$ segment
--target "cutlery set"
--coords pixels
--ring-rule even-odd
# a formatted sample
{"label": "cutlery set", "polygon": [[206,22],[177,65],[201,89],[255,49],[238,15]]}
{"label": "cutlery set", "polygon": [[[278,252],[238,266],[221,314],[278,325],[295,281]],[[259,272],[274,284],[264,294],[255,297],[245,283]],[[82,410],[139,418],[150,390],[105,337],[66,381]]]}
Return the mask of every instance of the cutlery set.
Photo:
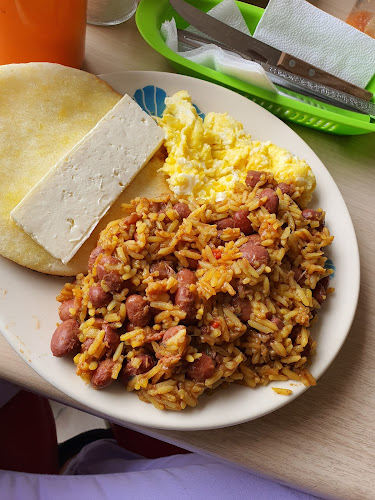
{"label": "cutlery set", "polygon": [[178,30],[178,40],[193,49],[209,43],[214,44],[222,49],[238,55],[245,59],[259,63],[266,72],[270,80],[276,85],[284,89],[298,93],[344,109],[355,111],[375,117],[375,105],[370,100],[374,94],[366,90],[356,86],[275,48],[244,33],[216,19],[183,0],[170,0],[170,3],[177,13],[193,26],[206,36],[199,35],[182,30]]}

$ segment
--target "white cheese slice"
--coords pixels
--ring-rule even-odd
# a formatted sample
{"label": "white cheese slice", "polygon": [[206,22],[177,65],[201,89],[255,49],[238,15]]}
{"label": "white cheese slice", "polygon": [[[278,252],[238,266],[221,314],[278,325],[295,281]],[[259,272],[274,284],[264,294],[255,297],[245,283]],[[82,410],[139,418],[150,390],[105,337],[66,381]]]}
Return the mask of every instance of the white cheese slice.
{"label": "white cheese slice", "polygon": [[126,94],[74,148],[58,161],[11,212],[11,219],[53,256],[60,259],[65,264],[72,258],[119,195],[148,161],[160,146],[164,138],[164,131]]}

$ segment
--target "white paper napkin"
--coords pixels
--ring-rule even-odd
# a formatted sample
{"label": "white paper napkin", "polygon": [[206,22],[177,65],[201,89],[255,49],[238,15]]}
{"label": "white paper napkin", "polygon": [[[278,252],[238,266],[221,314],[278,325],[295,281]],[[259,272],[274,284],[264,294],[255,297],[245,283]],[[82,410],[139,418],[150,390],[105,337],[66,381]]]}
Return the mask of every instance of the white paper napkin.
{"label": "white paper napkin", "polygon": [[312,5],[305,0],[271,0],[255,30],[254,37],[278,49],[290,54],[351,83],[363,88],[367,85],[375,72],[375,39],[374,39],[342,21],[326,13]]}
{"label": "white paper napkin", "polygon": [[[184,46],[178,43],[176,24],[174,18],[170,21],[165,21],[161,27],[161,32],[167,46],[172,50],[187,59],[219,72],[230,76],[273,92],[277,92],[277,89],[269,79],[263,69],[258,63],[246,60],[235,54],[225,51],[218,47],[212,44],[208,44],[199,48],[191,50],[187,50]],[[240,11],[237,6],[234,0],[224,0],[208,12],[209,15],[249,35],[249,31]],[[188,27],[187,31],[201,34],[207,38],[208,37],[192,27]]]}

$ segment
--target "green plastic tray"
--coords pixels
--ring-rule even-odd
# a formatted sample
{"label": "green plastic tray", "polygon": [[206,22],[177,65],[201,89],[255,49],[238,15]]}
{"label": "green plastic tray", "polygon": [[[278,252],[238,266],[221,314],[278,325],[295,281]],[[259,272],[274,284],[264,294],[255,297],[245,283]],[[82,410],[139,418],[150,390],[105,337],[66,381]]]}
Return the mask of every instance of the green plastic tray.
{"label": "green plastic tray", "polygon": [[[175,53],[166,46],[160,32],[161,25],[165,20],[169,20],[174,16],[178,28],[185,29],[189,24],[179,16],[170,5],[168,0],[141,0],[136,15],[136,23],[141,34],[147,43],[153,48],[168,59],[179,72],[213,82],[235,91],[247,97],[280,118],[315,129],[334,134],[345,135],[357,135],[375,132],[375,121],[367,115],[342,109],[296,93],[288,91],[289,95],[297,96],[304,101],[299,102],[291,98],[275,94],[252,85],[190,61]],[[252,34],[264,11],[263,9],[241,2],[236,2],[248,26]],[[219,0],[190,0],[191,4],[206,12],[218,4]],[[375,94],[375,76],[366,88]],[[371,101],[375,102],[374,96]]]}

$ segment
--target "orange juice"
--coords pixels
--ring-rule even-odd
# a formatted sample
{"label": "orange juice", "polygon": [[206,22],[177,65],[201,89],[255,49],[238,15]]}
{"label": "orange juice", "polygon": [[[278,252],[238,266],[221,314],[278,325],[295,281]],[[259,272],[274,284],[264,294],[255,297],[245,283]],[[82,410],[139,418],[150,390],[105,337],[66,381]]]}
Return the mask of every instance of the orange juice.
{"label": "orange juice", "polygon": [[375,38],[375,0],[357,0],[346,20],[346,22],[359,30],[372,37]]}
{"label": "orange juice", "polygon": [[347,19],[346,22],[361,31],[364,32],[368,24],[372,19],[374,15],[374,14],[368,11],[355,11],[350,14]]}
{"label": "orange juice", "polygon": [[0,64],[16,63],[37,61],[42,62],[52,62],[74,67],[80,68],[84,58],[86,22],[86,6],[87,0],[0,0]]}

